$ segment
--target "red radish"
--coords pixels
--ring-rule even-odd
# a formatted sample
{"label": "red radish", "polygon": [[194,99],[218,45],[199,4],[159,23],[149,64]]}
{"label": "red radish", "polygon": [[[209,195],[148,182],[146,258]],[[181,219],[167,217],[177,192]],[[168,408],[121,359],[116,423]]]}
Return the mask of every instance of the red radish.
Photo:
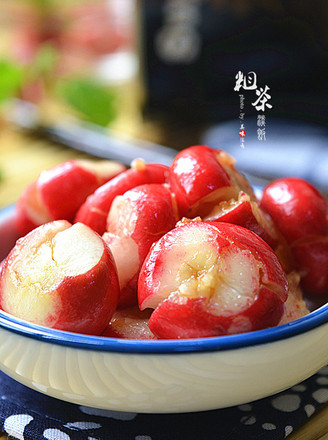
{"label": "red radish", "polygon": [[101,335],[103,336],[124,339],[151,340],[156,338],[149,329],[148,322],[151,314],[150,310],[141,311],[137,306],[132,307],[121,310],[117,310],[114,314],[109,324]]}
{"label": "red radish", "polygon": [[328,235],[316,240],[299,243],[292,246],[292,251],[302,278],[301,282],[304,290],[309,298],[321,298],[324,300],[328,299]]}
{"label": "red radish", "polygon": [[58,220],[38,227],[19,240],[2,265],[0,279],[0,305],[3,310],[19,318],[38,324],[67,331],[99,335],[108,324],[116,308],[119,294],[119,286],[117,272],[112,254],[99,235],[88,227],[80,223],[72,225],[65,220]]}
{"label": "red radish", "polygon": [[242,227],[226,223],[210,223],[199,221],[194,221],[176,228],[166,234],[153,245],[140,272],[138,288],[139,309],[154,308],[149,323],[149,328],[159,339],[188,338],[216,336],[257,330],[276,325],[282,317],[288,290],[286,274],[273,250],[256,234]]}
{"label": "red radish", "polygon": [[244,190],[249,193],[254,197],[251,187],[243,176],[239,174],[235,168],[233,159],[226,153],[221,150],[215,150],[203,145],[197,145],[186,149],[177,154],[170,167],[170,183],[172,190],[176,194],[177,201],[181,216],[190,217],[200,216],[202,217],[210,212],[215,205],[222,201],[226,201],[232,198],[237,198],[239,191]]}
{"label": "red radish", "polygon": [[21,235],[24,235],[36,227],[47,222],[54,220],[65,219],[69,221],[73,220],[77,211],[86,198],[100,186],[124,170],[125,166],[117,162],[109,161],[71,160],[60,164],[48,170],[41,172],[38,178],[27,187],[19,199],[16,206],[16,223]]}
{"label": "red radish", "polygon": [[119,307],[126,307],[137,303],[137,287],[139,272],[145,258],[152,244],[174,227],[178,219],[174,199],[166,184],[145,184],[132,189],[114,199],[109,212],[107,222],[107,232],[103,234],[103,238],[112,251],[117,267],[121,290],[119,303]]}
{"label": "red radish", "polygon": [[238,196],[238,199],[231,199],[227,201],[223,201],[216,205],[213,210],[203,219],[207,221],[216,221],[235,224],[246,228],[254,232],[267,242],[273,249],[277,247],[279,243],[279,235],[271,219],[263,210],[259,208],[258,204],[253,200],[245,192],[241,191]]}
{"label": "red radish", "polygon": [[328,297],[328,202],[312,184],[300,178],[281,178],[272,182],[264,189],[260,206],[267,211],[290,246],[296,264],[296,268],[300,273],[302,278],[301,283],[309,298],[323,298]]}
{"label": "red radish", "polygon": [[207,221],[215,221],[230,223],[242,226],[254,232],[270,245],[278,257],[284,269],[288,272],[292,269],[294,264],[289,247],[281,233],[279,232],[271,218],[259,205],[256,201],[251,199],[245,192],[241,191],[238,196],[238,200],[232,199],[228,201],[223,201],[216,205],[208,215],[203,218]]}
{"label": "red radish", "polygon": [[265,187],[260,203],[260,205],[268,212],[278,228],[284,236],[289,244],[294,244],[296,241],[310,238],[328,236],[328,202],[319,192],[315,187],[308,182],[300,178],[282,178],[273,181]]}
{"label": "red radish", "polygon": [[125,171],[110,181],[99,188],[91,195],[87,199],[78,211],[76,216],[75,221],[81,222],[89,226],[101,235],[106,231],[106,222],[109,211],[114,198],[137,186],[148,183],[164,183],[168,181],[168,167],[160,164],[145,164],[142,160],[137,160],[131,163],[131,168]]}
{"label": "red radish", "polygon": [[300,276],[298,272],[292,271],[287,275],[288,283],[288,296],[287,300],[285,304],[285,310],[283,315],[278,325],[285,324],[293,321],[307,315],[310,311],[306,303],[303,298],[303,294],[302,290],[300,286]]}

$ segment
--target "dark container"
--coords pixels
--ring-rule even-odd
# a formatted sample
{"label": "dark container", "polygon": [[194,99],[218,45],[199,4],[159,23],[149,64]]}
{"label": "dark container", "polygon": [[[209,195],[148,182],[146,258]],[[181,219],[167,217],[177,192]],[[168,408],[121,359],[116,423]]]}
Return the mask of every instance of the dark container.
{"label": "dark container", "polygon": [[[213,123],[238,118],[240,102],[238,94],[234,89],[237,73],[255,72],[258,87],[270,87],[271,103],[270,116],[301,119],[319,123],[328,123],[328,75],[328,3],[324,1],[258,0],[249,1],[207,0],[144,0],[140,4],[142,31],[141,55],[145,98],[144,111],[146,115],[165,120],[180,121],[187,124],[202,123]],[[254,90],[246,90],[245,95],[245,117],[254,116],[257,112],[251,102],[255,100]]]}

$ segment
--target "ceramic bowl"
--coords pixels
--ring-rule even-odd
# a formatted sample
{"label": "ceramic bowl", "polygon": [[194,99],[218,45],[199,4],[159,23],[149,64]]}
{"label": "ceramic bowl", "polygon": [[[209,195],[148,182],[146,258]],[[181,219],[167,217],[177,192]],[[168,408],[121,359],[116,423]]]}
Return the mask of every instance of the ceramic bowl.
{"label": "ceramic bowl", "polygon": [[[328,363],[328,305],[325,305],[306,316],[291,323],[268,329],[239,335],[188,340],[166,341],[141,341],[89,336],[54,330],[22,321],[1,311],[0,316],[0,369],[11,377],[33,389],[62,400],[103,409],[145,413],[189,412],[222,408],[245,403],[274,394],[294,385],[312,375]],[[14,222],[14,206],[0,211],[0,259],[5,257],[17,238]]]}

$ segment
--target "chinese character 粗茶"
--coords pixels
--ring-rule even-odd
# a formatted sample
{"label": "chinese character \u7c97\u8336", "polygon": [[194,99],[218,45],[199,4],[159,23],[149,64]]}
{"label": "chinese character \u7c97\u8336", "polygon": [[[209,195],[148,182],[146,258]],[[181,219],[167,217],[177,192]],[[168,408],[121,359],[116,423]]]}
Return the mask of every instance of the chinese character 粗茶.
{"label": "chinese character \u7c97\u8336", "polygon": [[251,105],[255,106],[256,110],[259,111],[265,111],[265,107],[272,108],[272,105],[267,102],[272,97],[266,92],[271,89],[267,86],[265,86],[265,89],[261,88],[256,90],[256,95],[257,93],[258,99]]}
{"label": "chinese character \u7c97\u8336", "polygon": [[240,71],[239,70],[235,77],[236,81],[235,88],[234,86],[234,91],[239,91],[241,87],[245,90],[253,90],[257,88],[257,77],[255,72],[249,72],[246,76]]}

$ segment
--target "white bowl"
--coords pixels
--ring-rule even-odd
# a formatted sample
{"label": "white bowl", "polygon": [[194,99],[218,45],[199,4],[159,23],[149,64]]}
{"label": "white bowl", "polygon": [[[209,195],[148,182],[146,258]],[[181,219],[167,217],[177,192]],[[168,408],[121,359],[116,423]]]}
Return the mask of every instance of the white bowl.
{"label": "white bowl", "polygon": [[[13,378],[29,387],[65,401],[104,409],[148,413],[188,412],[221,408],[245,403],[277,393],[309,377],[328,363],[328,304],[298,320],[275,328],[238,335],[188,340],[166,341],[141,341],[89,336],[50,329],[29,323],[0,312],[0,369]],[[17,238],[14,222],[14,207],[0,211],[0,259],[4,258]]]}

